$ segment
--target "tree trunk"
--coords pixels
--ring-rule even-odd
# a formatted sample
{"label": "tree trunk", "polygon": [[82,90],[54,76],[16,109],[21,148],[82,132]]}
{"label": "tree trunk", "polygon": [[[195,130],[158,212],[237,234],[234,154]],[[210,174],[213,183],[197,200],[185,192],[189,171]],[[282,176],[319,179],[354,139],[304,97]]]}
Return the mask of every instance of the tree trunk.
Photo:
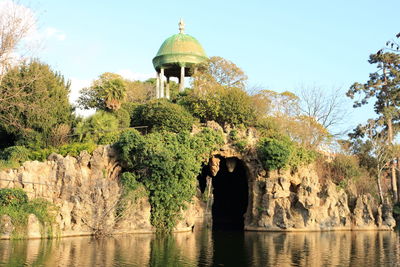
{"label": "tree trunk", "polygon": [[[400,158],[398,157],[396,157],[396,162],[397,166],[396,171],[397,176],[395,177],[399,177],[400,169]],[[397,186],[398,198],[396,199],[400,200],[400,183],[397,179]]]}
{"label": "tree trunk", "polygon": [[384,202],[382,190],[381,181],[380,176],[381,176],[379,172],[378,171],[377,179],[378,191],[380,199],[381,204],[384,204]]}
{"label": "tree trunk", "polygon": [[[393,159],[390,163],[391,167],[391,181],[393,196],[393,202],[396,203],[398,202],[398,192],[397,188],[396,169],[395,162]],[[389,145],[392,145],[393,143],[393,130],[391,117],[387,119],[388,133],[388,139]]]}

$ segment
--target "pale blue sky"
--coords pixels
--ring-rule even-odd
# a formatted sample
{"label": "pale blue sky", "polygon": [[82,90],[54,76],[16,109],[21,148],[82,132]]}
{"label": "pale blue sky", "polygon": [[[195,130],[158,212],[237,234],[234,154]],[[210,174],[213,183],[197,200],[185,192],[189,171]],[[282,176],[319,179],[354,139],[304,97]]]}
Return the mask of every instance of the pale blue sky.
{"label": "pale blue sky", "polygon": [[[146,77],[154,73],[152,60],[162,42],[169,36],[178,32],[178,22],[181,17],[185,20],[187,33],[197,38],[203,46],[209,56],[221,56],[234,62],[245,71],[249,78],[249,86],[256,86],[277,91],[289,90],[294,91],[300,86],[321,86],[329,90],[334,87],[342,87],[344,92],[354,81],[362,82],[367,80],[369,73],[375,69],[367,63],[368,56],[383,47],[386,41],[394,37],[400,30],[400,0],[387,0],[375,1],[371,0],[301,1],[259,1],[253,0],[243,1],[159,1],[63,0],[40,0],[32,5],[39,13],[39,23],[41,31],[53,27],[53,38],[48,38],[45,49],[40,53],[40,58],[62,73],[65,77],[75,82],[74,89],[94,79],[103,72],[118,72],[133,73],[133,77]],[[354,125],[367,119],[374,112],[364,109],[353,113],[348,125]]]}

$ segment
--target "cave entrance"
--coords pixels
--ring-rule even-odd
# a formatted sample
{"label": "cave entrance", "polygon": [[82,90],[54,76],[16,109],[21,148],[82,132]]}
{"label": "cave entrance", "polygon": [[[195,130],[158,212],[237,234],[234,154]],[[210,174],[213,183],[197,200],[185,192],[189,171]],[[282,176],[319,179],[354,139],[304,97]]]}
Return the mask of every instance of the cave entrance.
{"label": "cave entrance", "polygon": [[[247,209],[248,201],[248,183],[246,169],[242,161],[236,158],[220,158],[219,170],[215,177],[212,177],[211,181],[212,185],[213,204],[210,208],[212,215],[213,225],[213,229],[244,230],[244,215]],[[206,185],[207,183],[206,179],[209,174],[208,166],[205,166],[199,178],[199,184],[202,192],[207,191]],[[227,161],[230,166],[235,163],[234,169],[227,167]]]}

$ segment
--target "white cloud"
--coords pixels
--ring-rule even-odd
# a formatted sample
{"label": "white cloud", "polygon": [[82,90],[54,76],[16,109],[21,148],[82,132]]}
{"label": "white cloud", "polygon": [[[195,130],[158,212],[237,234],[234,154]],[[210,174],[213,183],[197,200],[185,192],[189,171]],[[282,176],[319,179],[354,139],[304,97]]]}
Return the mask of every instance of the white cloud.
{"label": "white cloud", "polygon": [[[80,94],[79,91],[83,88],[90,86],[92,82],[91,80],[86,80],[74,78],[70,78],[71,83],[69,99],[72,104],[76,105]],[[95,113],[95,109],[88,110],[76,109],[76,114],[86,117],[87,117]]]}
{"label": "white cloud", "polygon": [[49,39],[54,38],[60,41],[64,41],[66,38],[66,34],[60,30],[56,28],[52,27],[48,27],[44,30],[44,34],[43,34],[46,39]]}
{"label": "white cloud", "polygon": [[120,70],[116,73],[118,74],[125,78],[129,80],[133,80],[133,81],[137,80],[144,81],[150,78],[155,78],[155,73],[143,73],[135,72],[129,69],[124,69]]}

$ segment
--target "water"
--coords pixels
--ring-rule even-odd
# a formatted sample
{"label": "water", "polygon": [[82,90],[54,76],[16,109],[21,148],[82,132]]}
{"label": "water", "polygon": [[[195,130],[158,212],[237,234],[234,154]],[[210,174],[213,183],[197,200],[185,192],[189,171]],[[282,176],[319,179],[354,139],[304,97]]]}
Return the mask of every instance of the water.
{"label": "water", "polygon": [[223,266],[227,267],[236,266],[242,267],[249,266],[255,267],[264,266],[354,266],[358,267],[367,266],[400,266],[400,245],[398,232],[370,232],[366,231],[350,232],[322,232],[276,233],[229,231],[213,231],[209,229],[202,229],[191,233],[179,233],[169,237],[160,238],[153,235],[133,235],[115,236],[98,239],[87,237],[74,237],[55,240],[40,240],[0,241],[0,266],[66,266],[70,267],[99,266],[121,267],[125,266],[144,267],[148,266],[161,267]]}

